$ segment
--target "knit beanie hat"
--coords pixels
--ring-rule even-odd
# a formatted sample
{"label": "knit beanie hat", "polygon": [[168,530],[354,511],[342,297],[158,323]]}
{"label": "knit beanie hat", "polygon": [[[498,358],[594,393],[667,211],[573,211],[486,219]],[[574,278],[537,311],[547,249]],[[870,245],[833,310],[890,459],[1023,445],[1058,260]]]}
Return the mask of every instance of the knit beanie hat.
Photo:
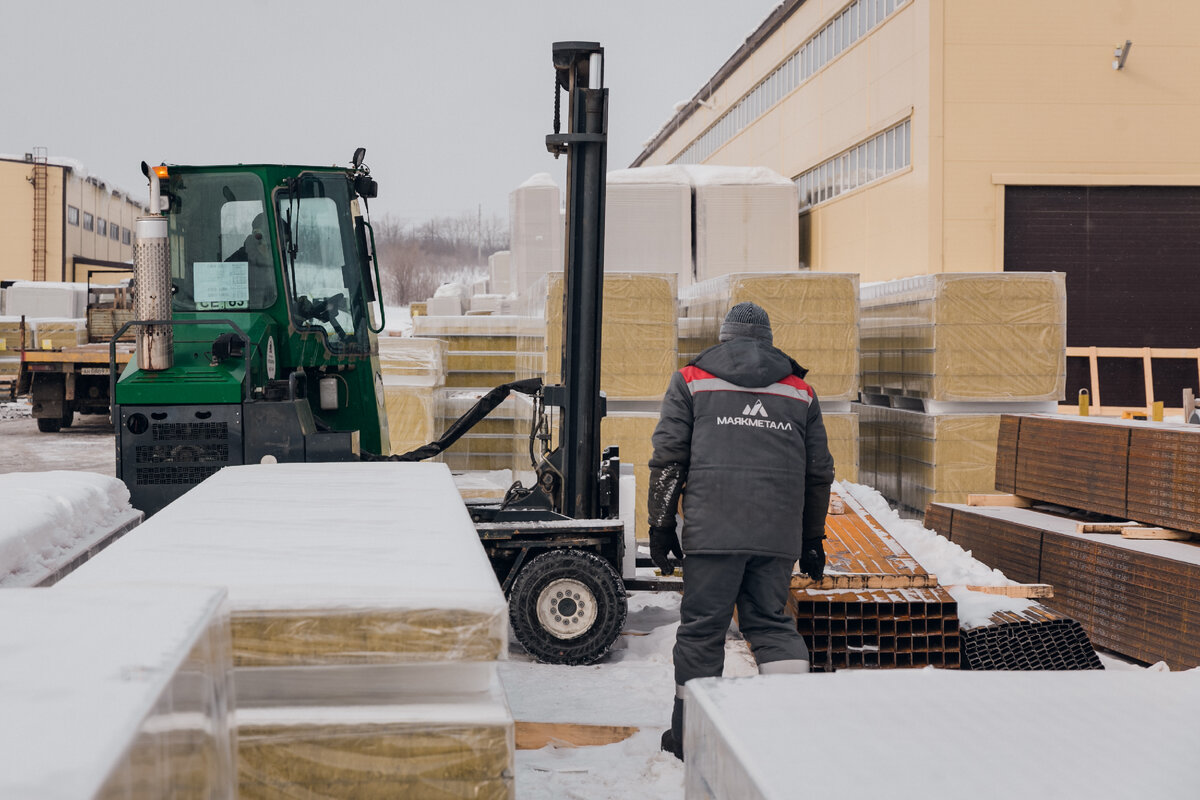
{"label": "knit beanie hat", "polygon": [[736,337],[743,336],[757,338],[764,340],[769,344],[773,342],[773,338],[768,315],[763,308],[752,302],[742,302],[733,306],[727,314],[720,329],[719,340],[724,342]]}

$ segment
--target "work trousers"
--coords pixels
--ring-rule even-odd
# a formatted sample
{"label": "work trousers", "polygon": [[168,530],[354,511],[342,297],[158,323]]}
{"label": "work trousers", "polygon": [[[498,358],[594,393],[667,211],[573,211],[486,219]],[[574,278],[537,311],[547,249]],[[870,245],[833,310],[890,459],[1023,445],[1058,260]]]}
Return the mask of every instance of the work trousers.
{"label": "work trousers", "polygon": [[681,620],[673,653],[676,683],[680,687],[693,678],[721,676],[723,670],[725,636],[736,605],[740,630],[747,641],[759,666],[778,661],[808,660],[808,649],[797,629],[795,618],[785,613],[794,559],[777,557],[730,554],[692,554],[684,556],[684,589],[681,606]]}

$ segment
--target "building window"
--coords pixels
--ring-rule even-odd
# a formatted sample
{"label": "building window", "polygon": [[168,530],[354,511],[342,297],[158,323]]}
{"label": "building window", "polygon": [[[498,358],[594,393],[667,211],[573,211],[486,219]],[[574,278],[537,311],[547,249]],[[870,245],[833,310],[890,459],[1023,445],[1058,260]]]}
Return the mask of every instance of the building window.
{"label": "building window", "polygon": [[84,230],[89,231],[93,231],[94,227],[94,219],[92,214],[85,212],[83,214],[83,226]]}
{"label": "building window", "polygon": [[119,225],[114,224],[110,226],[109,236],[113,240],[119,240],[120,234],[121,229]]}
{"label": "building window", "polygon": [[106,220],[102,218],[97,218],[97,228],[96,232],[99,236],[104,237],[107,235],[107,225]]}
{"label": "building window", "polygon": [[780,68],[771,73],[734,104],[711,126],[670,162],[676,164],[693,164],[703,162],[727,142],[769,110],[798,86],[896,12],[911,0],[852,0],[828,23],[793,52]]}
{"label": "building window", "polygon": [[122,228],[121,233],[122,240],[122,244],[126,245],[130,245],[131,241],[131,233],[130,229],[126,228]]}
{"label": "building window", "polygon": [[79,226],[79,209],[73,206],[67,205],[67,221],[69,225]]}
{"label": "building window", "polygon": [[811,168],[793,179],[799,191],[799,204],[802,211],[905,168],[911,164],[911,120],[906,120]]}

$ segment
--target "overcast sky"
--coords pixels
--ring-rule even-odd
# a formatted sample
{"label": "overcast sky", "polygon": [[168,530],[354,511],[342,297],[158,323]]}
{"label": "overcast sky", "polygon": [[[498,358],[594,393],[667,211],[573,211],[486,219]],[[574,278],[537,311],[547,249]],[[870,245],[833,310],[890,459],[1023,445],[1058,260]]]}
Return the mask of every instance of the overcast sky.
{"label": "overcast sky", "polygon": [[606,49],[606,84],[610,92],[608,169],[627,167],[680,101],[689,99],[776,6],[777,0],[605,0],[590,3],[541,1],[283,0],[110,0],[44,0],[5,3],[0,15],[0,62],[5,76],[0,113],[0,153],[21,154],[44,145],[51,156],[77,158],[90,173],[127,192],[144,193],[139,163],[348,163],[355,146],[364,146],[381,194],[370,210],[408,221],[475,210],[506,215],[509,192],[536,172],[550,172],[562,187],[565,157],[557,162],[544,150],[553,115],[551,43],[562,40],[599,41]]}

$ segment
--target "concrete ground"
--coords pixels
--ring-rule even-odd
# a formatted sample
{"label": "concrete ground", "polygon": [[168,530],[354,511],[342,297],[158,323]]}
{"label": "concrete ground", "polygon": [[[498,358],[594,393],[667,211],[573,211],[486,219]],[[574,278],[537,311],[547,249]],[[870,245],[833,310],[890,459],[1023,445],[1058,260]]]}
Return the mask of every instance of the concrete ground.
{"label": "concrete ground", "polygon": [[56,433],[41,433],[28,411],[28,405],[21,403],[0,404],[0,474],[15,472],[36,472],[65,469],[94,472],[110,476],[115,476],[115,443],[113,429],[107,417],[98,415],[76,416],[73,426]]}

